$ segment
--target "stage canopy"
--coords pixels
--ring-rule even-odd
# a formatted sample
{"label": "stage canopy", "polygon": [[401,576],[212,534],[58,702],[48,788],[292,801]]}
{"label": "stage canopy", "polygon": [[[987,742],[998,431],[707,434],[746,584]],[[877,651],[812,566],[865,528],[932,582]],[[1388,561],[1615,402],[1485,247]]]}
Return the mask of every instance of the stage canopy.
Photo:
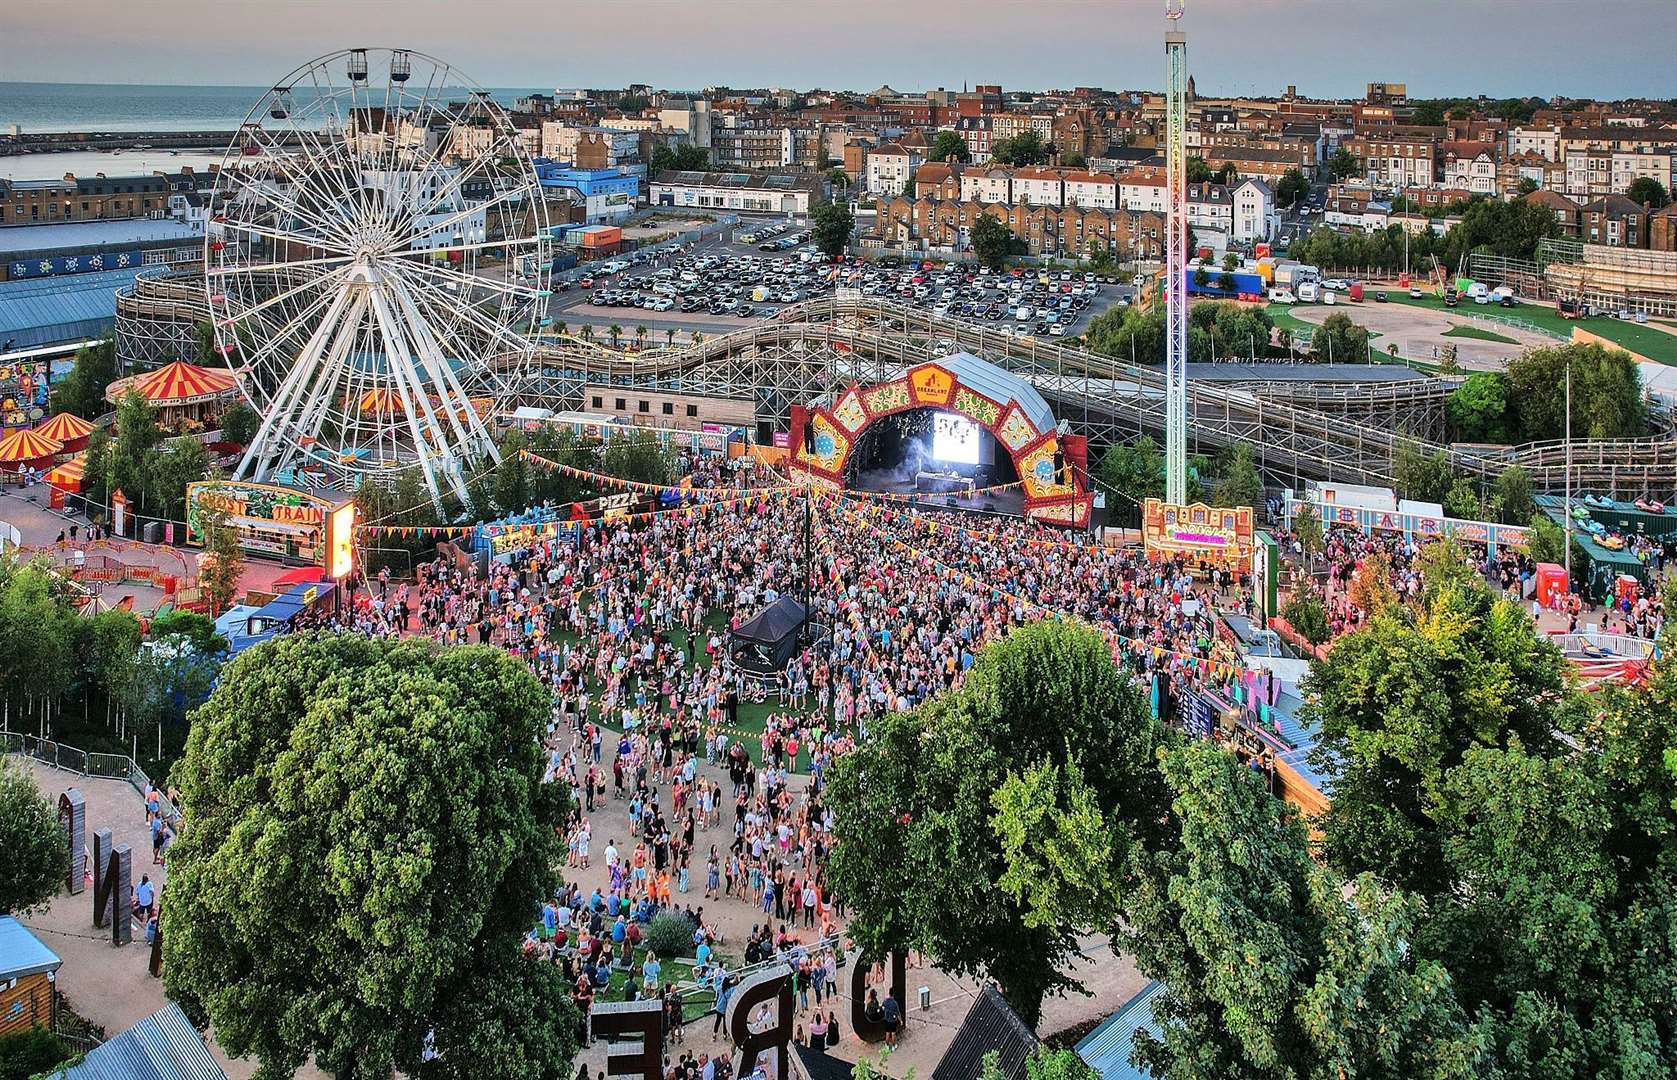
{"label": "stage canopy", "polygon": [[729,647],[734,663],[748,671],[766,674],[780,671],[790,662],[797,650],[799,631],[805,620],[805,607],[791,596],[783,596],[773,604],[734,630],[730,638]]}

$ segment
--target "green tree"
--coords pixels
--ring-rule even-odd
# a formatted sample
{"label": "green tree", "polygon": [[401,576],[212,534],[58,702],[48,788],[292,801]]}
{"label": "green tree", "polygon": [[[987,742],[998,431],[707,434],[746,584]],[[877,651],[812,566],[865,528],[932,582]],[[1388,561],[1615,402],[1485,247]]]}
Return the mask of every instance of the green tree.
{"label": "green tree", "polygon": [[1239,268],[1241,260],[1239,255],[1233,252],[1227,252],[1222,261],[1222,266],[1224,271],[1231,272]]}
{"label": "green tree", "polygon": [[205,554],[199,560],[199,581],[209,610],[217,615],[228,608],[237,594],[244,567],[244,556],[236,529],[226,520],[226,515],[219,511],[201,512],[200,523]]}
{"label": "green tree", "polygon": [[54,804],[38,790],[25,768],[0,757],[0,914],[23,914],[49,901],[66,879],[69,855],[66,835],[58,822]]}
{"label": "green tree", "polygon": [[1304,504],[1294,515],[1293,532],[1300,545],[1302,555],[1309,564],[1313,565],[1315,557],[1324,549],[1324,528],[1321,515],[1312,504]]}
{"label": "green tree", "polygon": [[[1051,1049],[1041,1045],[1025,1059],[1025,1080],[1097,1080],[1096,1074],[1073,1050],[1066,1048]],[[980,1080],[1006,1080],[1006,1075],[1002,1072],[998,1052],[992,1051],[983,1058]]]}
{"label": "green tree", "polygon": [[1009,226],[998,217],[987,213],[980,213],[970,230],[970,248],[982,264],[994,270],[1005,267],[1011,255],[1015,253],[1017,242]]}
{"label": "green tree", "polygon": [[970,161],[971,157],[968,145],[959,133],[951,130],[939,131],[930,150],[929,160],[964,162]]}
{"label": "green tree", "polygon": [[667,144],[659,144],[653,148],[649,164],[649,173],[654,176],[665,171],[701,171],[707,168],[709,163],[709,153],[705,148],[691,145],[683,145],[672,147]]}
{"label": "green tree", "polygon": [[1212,171],[1203,156],[1191,154],[1186,157],[1186,182],[1196,184],[1210,182],[1213,178]]}
{"label": "green tree", "polygon": [[1235,279],[1232,273],[1225,271],[1218,275],[1217,282],[1218,289],[1222,291],[1231,293],[1235,291],[1236,285]]}
{"label": "green tree", "polygon": [[185,502],[186,487],[190,483],[203,480],[210,475],[211,459],[206,446],[195,436],[182,436],[169,440],[145,455],[142,477],[145,507],[147,512],[168,521],[184,522],[186,517]]}
{"label": "green tree", "polygon": [[1095,472],[1098,483],[1121,496],[1121,501],[1111,509],[1123,513],[1128,527],[1139,527],[1141,505],[1147,497],[1163,499],[1166,488],[1165,464],[1162,450],[1151,437],[1143,435],[1130,444],[1115,444],[1103,455]]}
{"label": "green tree", "polygon": [[1531,487],[1530,474],[1521,466],[1511,466],[1498,475],[1492,486],[1491,503],[1494,508],[1498,521],[1507,524],[1520,524],[1528,521],[1537,510]]}
{"label": "green tree", "polygon": [[1368,360],[1370,334],[1365,328],[1357,324],[1345,313],[1335,313],[1328,316],[1312,336],[1312,355],[1316,361],[1326,363],[1361,363]]}
{"label": "green tree", "polygon": [[1328,160],[1328,167],[1330,175],[1334,182],[1361,175],[1362,171],[1361,165],[1348,148],[1341,146],[1335,150]]}
{"label": "green tree", "polygon": [[1099,816],[1103,849],[1113,865],[1122,865],[1135,850],[1165,842],[1168,830],[1154,753],[1169,740],[1132,685],[1113,663],[1105,639],[1085,625],[1043,621],[1016,631],[982,652],[963,685],[909,712],[890,714],[871,725],[868,740],[836,763],[827,799],[835,815],[835,842],[828,866],[835,885],[855,909],[849,932],[868,956],[893,948],[921,947],[951,971],[995,977],[1011,1005],[1034,1027],[1045,994],[1077,985],[1064,963],[1076,950],[1077,926],[1033,908],[1002,885],[1037,896],[1035,883],[1057,867],[1059,833],[1048,825],[1067,793],[1087,789],[1091,795],[1075,807]]}
{"label": "green tree", "polygon": [[848,187],[850,183],[850,177],[840,168],[833,168],[827,174],[828,181],[836,189],[843,189]]}
{"label": "green tree", "polygon": [[1518,182],[1517,187],[1517,191],[1518,195],[1523,196],[1534,193],[1539,189],[1539,185],[1537,181],[1530,177],[1522,176]]}
{"label": "green tree", "polygon": [[[544,784],[540,740],[549,716],[547,694],[522,663],[498,649],[368,640],[349,635],[292,634],[251,649],[230,664],[210,700],[196,712],[185,756],[172,775],[190,823],[171,852],[169,902],[164,908],[164,977],[170,992],[201,1006],[229,1054],[257,1056],[265,1076],[288,1077],[308,1059],[345,1080],[389,1076],[394,1068],[413,1075],[466,1076],[494,1059],[496,1075],[545,1078],[569,1067],[577,1016],[554,969],[518,955],[519,942],[542,898],[554,894],[562,850],[556,833],[569,804],[563,784]],[[420,1068],[421,1051],[433,1029],[444,1061]]]}
{"label": "green tree", "polygon": [[254,409],[241,400],[228,408],[221,418],[222,441],[246,447],[254,438],[259,428],[261,419]]}
{"label": "green tree", "polygon": [[1310,185],[1300,168],[1289,168],[1277,182],[1276,199],[1278,206],[1291,207],[1303,196],[1309,192]]}
{"label": "green tree", "polygon": [[1192,281],[1195,286],[1202,289],[1209,287],[1211,280],[1211,276],[1209,271],[1204,264],[1196,265],[1192,273]]}
{"label": "green tree", "polygon": [[1320,594],[1313,585],[1307,583],[1293,592],[1281,609],[1281,617],[1301,636],[1314,646],[1327,642],[1331,634],[1325,605]]}
{"label": "green tree", "polygon": [[1443,449],[1427,455],[1411,444],[1403,443],[1396,449],[1393,462],[1393,474],[1399,497],[1427,502],[1442,503],[1455,480],[1455,471]]}
{"label": "green tree", "polygon": [[90,421],[110,411],[103,395],[109,384],[116,379],[118,369],[114,340],[106,339],[77,349],[70,372],[51,385],[49,397],[50,409],[54,412],[68,412]]}
{"label": "green tree", "polygon": [[1532,750],[1555,747],[1566,663],[1554,645],[1538,637],[1530,617],[1514,602],[1493,599],[1477,573],[1463,568],[1452,544],[1437,542],[1429,548],[1428,587],[1420,613],[1392,607],[1373,614],[1364,630],[1339,638],[1325,659],[1314,665],[1304,684],[1306,702],[1301,718],[1322,731],[1312,759],[1330,775],[1331,809],[1320,819],[1327,858],[1345,873],[1372,872],[1405,891],[1430,893],[1444,876],[1444,839],[1439,819],[1448,809],[1446,776],[1473,748],[1500,746],[1515,738]]}
{"label": "green tree", "polygon": [[504,514],[518,514],[531,505],[533,487],[530,466],[522,455],[529,447],[528,437],[517,427],[507,430],[499,445],[501,459],[494,471],[492,494],[494,504]]}
{"label": "green tree", "polygon": [[1446,512],[1449,516],[1466,520],[1479,520],[1483,517],[1479,493],[1475,484],[1465,477],[1458,477],[1447,492],[1443,504]]}
{"label": "green tree", "polygon": [[118,402],[116,428],[116,436],[111,445],[109,458],[104,467],[105,478],[111,489],[120,489],[131,498],[139,501],[144,499],[146,492],[147,457],[162,439],[162,433],[157,423],[156,411],[138,392],[130,391]]}
{"label": "green tree", "polygon": [[1218,477],[1212,488],[1211,499],[1213,505],[1224,507],[1260,507],[1263,501],[1263,488],[1252,446],[1244,442],[1237,442],[1229,447],[1219,456],[1217,469]]}
{"label": "green tree", "polygon": [[817,206],[811,215],[812,237],[818,249],[829,258],[842,254],[848,247],[855,224],[855,217],[846,201],[830,201]]}
{"label": "green tree", "polygon": [[616,435],[605,445],[601,460],[601,468],[606,474],[628,480],[656,484],[668,484],[674,480],[675,462],[673,453],[658,442],[656,435],[649,431],[637,431],[631,434]]}
{"label": "green tree", "polygon": [[1086,168],[1088,164],[1088,160],[1085,154],[1077,152],[1071,152],[1061,156],[1060,163],[1063,167],[1069,168],[1080,169]]}
{"label": "green tree", "polygon": [[1527,553],[1534,562],[1542,563],[1563,564],[1565,560],[1565,547],[1566,539],[1564,529],[1545,514],[1538,512],[1531,516],[1527,529]]}
{"label": "green tree", "polygon": [[1294,807],[1271,796],[1259,779],[1220,746],[1198,741],[1163,756],[1163,768],[1180,824],[1180,845],[1160,852],[1138,874],[1117,935],[1144,974],[1163,980],[1166,990],[1154,1007],[1162,1038],[1143,1029],[1136,1037],[1135,1063],[1161,1078],[1448,1078],[1472,1078],[1484,1064],[1483,1035],[1468,1022],[1443,964],[1411,957],[1409,943],[1425,913],[1421,905],[1366,876],[1347,884],[1312,858],[1305,830]]}
{"label": "green tree", "polygon": [[1467,377],[1447,399],[1446,407],[1452,430],[1458,442],[1506,444],[1509,440],[1507,381],[1501,372],[1474,372]]}
{"label": "green tree", "polygon": [[1038,132],[1028,129],[1010,138],[997,141],[991,145],[991,159],[998,164],[1019,166],[1038,165],[1047,160],[1048,149]]}
{"label": "green tree", "polygon": [[1555,440],[1565,435],[1567,370],[1571,371],[1572,434],[1574,438],[1607,439],[1642,437],[1647,431],[1647,418],[1641,374],[1628,353],[1596,344],[1572,343],[1529,350],[1509,362],[1506,378],[1515,431],[1520,441]]}
{"label": "green tree", "polygon": [[1669,195],[1665,187],[1656,178],[1644,176],[1631,181],[1625,194],[1631,201],[1654,210],[1663,209],[1669,202]]}

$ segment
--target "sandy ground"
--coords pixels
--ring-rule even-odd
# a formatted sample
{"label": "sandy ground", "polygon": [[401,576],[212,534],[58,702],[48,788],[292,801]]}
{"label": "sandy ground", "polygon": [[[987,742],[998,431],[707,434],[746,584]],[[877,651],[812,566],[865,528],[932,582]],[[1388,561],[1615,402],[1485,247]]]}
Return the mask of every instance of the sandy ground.
{"label": "sandy ground", "polygon": [[[1297,305],[1288,310],[1299,319],[1319,325],[1334,313],[1346,313],[1357,323],[1380,335],[1373,343],[1377,352],[1383,351],[1394,341],[1405,358],[1426,362],[1434,361],[1441,346],[1456,345],[1458,364],[1463,368],[1479,370],[1500,370],[1512,359],[1529,348],[1553,344],[1553,340],[1545,335],[1519,330],[1490,320],[1476,322],[1469,314],[1446,313],[1402,304],[1365,302],[1361,304],[1317,305]],[[1445,337],[1445,333],[1457,324],[1475,326],[1515,340],[1516,345],[1465,337]]]}

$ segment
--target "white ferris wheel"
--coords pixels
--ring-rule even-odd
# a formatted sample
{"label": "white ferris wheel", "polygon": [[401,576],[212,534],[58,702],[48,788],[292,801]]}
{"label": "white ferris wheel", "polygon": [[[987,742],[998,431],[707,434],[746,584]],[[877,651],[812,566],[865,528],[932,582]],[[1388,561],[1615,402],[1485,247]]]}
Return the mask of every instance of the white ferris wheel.
{"label": "white ferris wheel", "polygon": [[211,198],[205,250],[206,289],[217,343],[261,417],[259,430],[239,465],[239,478],[265,480],[318,472],[347,482],[418,466],[434,501],[450,493],[464,500],[471,466],[497,457],[487,423],[529,360],[549,297],[550,241],[539,181],[519,134],[490,95],[443,62],[405,49],[351,49],[321,57],[299,68],[266,94],[248,116],[222,164]]}

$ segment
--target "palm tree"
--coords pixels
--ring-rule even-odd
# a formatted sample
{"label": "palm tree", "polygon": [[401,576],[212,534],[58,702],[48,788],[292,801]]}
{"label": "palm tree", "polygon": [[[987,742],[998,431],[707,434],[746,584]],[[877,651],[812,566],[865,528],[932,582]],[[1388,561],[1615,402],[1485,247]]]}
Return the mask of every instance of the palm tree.
{"label": "palm tree", "polygon": [[614,323],[609,326],[608,332],[613,350],[617,347],[623,332],[620,325]]}
{"label": "palm tree", "polygon": [[666,347],[672,349],[676,332],[675,328],[671,327],[666,329]]}
{"label": "palm tree", "polygon": [[582,328],[580,334],[581,338],[586,342],[592,342],[594,335],[594,327],[590,324],[585,324]]}
{"label": "palm tree", "polygon": [[699,331],[693,331],[690,335],[690,342],[692,346],[696,347],[702,343],[705,339],[703,333]]}
{"label": "palm tree", "polygon": [[554,331],[557,336],[562,337],[567,335],[568,331],[568,327],[567,323],[561,321],[555,324]]}
{"label": "palm tree", "polygon": [[648,327],[643,324],[637,326],[635,332],[636,344],[637,350],[644,349],[645,343],[648,333]]}

